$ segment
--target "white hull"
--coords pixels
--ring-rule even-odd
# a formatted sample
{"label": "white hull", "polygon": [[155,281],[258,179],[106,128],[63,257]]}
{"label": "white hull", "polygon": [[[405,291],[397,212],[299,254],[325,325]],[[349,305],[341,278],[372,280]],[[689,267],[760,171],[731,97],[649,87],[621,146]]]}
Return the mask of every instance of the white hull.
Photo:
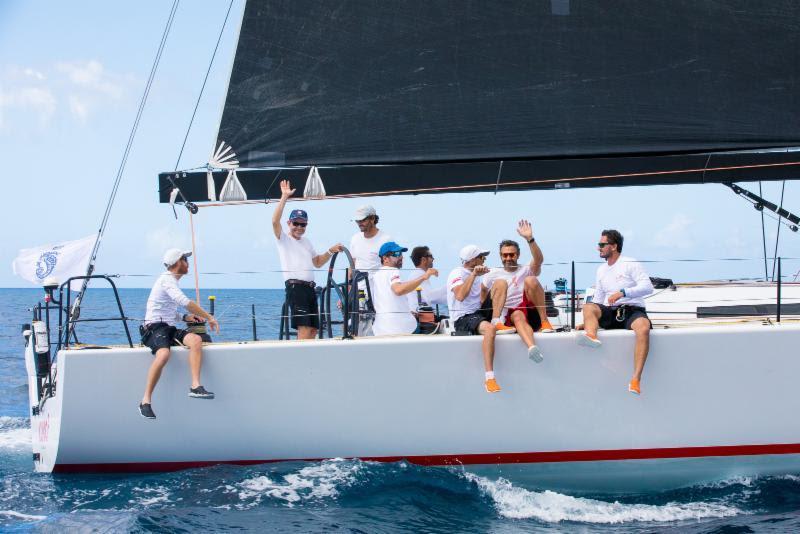
{"label": "white hull", "polygon": [[798,391],[800,324],[696,327],[654,331],[640,398],[626,391],[632,364],[633,333],[626,331],[601,332],[602,349],[577,347],[571,332],[536,336],[546,358],[540,365],[530,361],[518,336],[499,336],[495,369],[503,391],[494,395],[484,392],[480,337],[414,336],[337,340],[214,344],[206,347],[202,381],[218,397],[213,401],[189,399],[186,350],[176,348],[153,398],[157,421],[141,419],[136,409],[151,356],[145,347],[61,351],[57,357],[57,392],[31,420],[38,471],[74,472],[167,470],[221,462],[252,463],[297,459],[356,458],[392,461],[403,458],[425,465],[463,464],[472,471],[501,475],[523,485],[571,490],[627,490],[677,486],[741,475],[800,473],[800,395]]}

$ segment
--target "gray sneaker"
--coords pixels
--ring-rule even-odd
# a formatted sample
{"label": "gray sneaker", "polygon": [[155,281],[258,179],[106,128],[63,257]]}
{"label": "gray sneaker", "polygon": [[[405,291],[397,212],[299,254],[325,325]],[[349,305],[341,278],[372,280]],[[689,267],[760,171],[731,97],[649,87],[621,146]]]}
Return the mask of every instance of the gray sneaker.
{"label": "gray sneaker", "polygon": [[156,419],[156,416],[152,409],[151,404],[147,403],[139,403],[139,412],[142,417],[149,419]]}
{"label": "gray sneaker", "polygon": [[214,399],[215,396],[213,392],[208,391],[201,385],[196,388],[191,388],[188,395],[190,398],[209,399]]}

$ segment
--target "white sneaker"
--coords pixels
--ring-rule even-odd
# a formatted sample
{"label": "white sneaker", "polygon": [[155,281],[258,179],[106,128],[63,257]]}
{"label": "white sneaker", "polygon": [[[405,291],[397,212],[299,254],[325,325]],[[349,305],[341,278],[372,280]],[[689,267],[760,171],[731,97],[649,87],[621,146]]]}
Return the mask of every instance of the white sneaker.
{"label": "white sneaker", "polygon": [[591,337],[584,332],[578,332],[576,335],[576,340],[578,344],[584,346],[592,348],[598,348],[603,344],[599,339]]}
{"label": "white sneaker", "polygon": [[541,363],[543,360],[543,355],[541,350],[537,345],[533,345],[528,348],[528,355],[531,360],[536,363]]}

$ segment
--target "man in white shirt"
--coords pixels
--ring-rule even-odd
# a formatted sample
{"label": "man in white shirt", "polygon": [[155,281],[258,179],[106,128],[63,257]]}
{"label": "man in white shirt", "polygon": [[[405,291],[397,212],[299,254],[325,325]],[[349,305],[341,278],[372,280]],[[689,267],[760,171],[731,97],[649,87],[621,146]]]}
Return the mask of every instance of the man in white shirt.
{"label": "man in white shirt", "polygon": [[473,245],[467,245],[461,249],[459,255],[463,266],[453,270],[448,277],[447,284],[450,318],[457,332],[483,335],[482,349],[484,358],[485,374],[485,388],[487,392],[494,393],[501,391],[494,374],[493,368],[495,335],[497,331],[492,322],[493,308],[502,308],[502,301],[497,307],[487,301],[482,303],[482,290],[481,277],[489,271],[488,267],[484,266],[484,261],[489,251]]}
{"label": "man in white shirt", "polygon": [[[381,264],[378,252],[382,244],[393,239],[389,235],[378,228],[379,217],[376,212],[375,208],[370,205],[363,205],[356,210],[353,219],[360,231],[352,236],[349,249],[354,262],[355,270],[368,274],[370,289],[374,285],[373,280],[374,274],[380,268]],[[366,313],[368,304],[365,300],[361,310],[362,314],[359,323],[359,336],[372,335],[372,317]],[[358,285],[360,291],[366,291],[364,282]]]}
{"label": "man in white shirt", "polygon": [[503,308],[499,314],[495,309],[495,316],[500,316],[495,321],[504,320],[504,327],[514,327],[527,347],[530,359],[539,364],[543,359],[542,351],[534,344],[534,331],[553,332],[553,330],[546,313],[545,297],[544,290],[536,277],[541,274],[541,266],[543,262],[543,254],[535,240],[530,222],[525,219],[518,222],[517,232],[528,244],[532,257],[530,264],[519,266],[520,248],[517,242],[512,240],[505,240],[500,243],[500,254],[503,267],[492,269],[483,278],[482,283],[484,287],[497,293]]}
{"label": "man in white shirt", "polygon": [[272,225],[277,244],[282,270],[285,282],[286,300],[291,316],[291,326],[297,330],[298,339],[313,339],[317,334],[319,328],[318,307],[313,270],[326,264],[334,253],[342,250],[343,246],[337,243],[322,254],[317,254],[309,240],[304,237],[308,223],[308,216],[305,210],[297,209],[292,211],[287,222],[287,232],[282,231],[281,220],[286,201],[295,193],[287,179],[280,182],[281,197],[272,217]]}
{"label": "man in white shirt", "polygon": [[[155,357],[148,371],[144,394],[139,405],[140,415],[149,419],[157,418],[152,409],[152,394],[160,378],[163,369],[170,357],[171,346],[181,344],[189,349],[189,361],[192,381],[189,393],[190,398],[213,399],[214,393],[207,391],[200,383],[200,376],[202,361],[202,336],[176,327],[177,321],[198,322],[206,320],[214,331],[219,332],[219,325],[215,318],[196,303],[188,298],[178,287],[178,280],[188,272],[189,266],[187,259],[193,253],[176,249],[170,249],[164,254],[163,263],[167,269],[156,281],[148,298],[144,324],[141,329],[142,343],[149,348]],[[178,306],[188,310],[190,314],[178,314]]]}
{"label": "man in white shirt", "polygon": [[617,230],[603,230],[598,245],[600,256],[607,261],[597,269],[595,292],[592,298],[593,302],[585,304],[583,308],[584,323],[576,328],[584,331],[577,334],[577,340],[579,344],[591,347],[598,347],[602,344],[597,337],[598,326],[607,329],[629,329],[634,331],[636,339],[634,351],[634,372],[628,387],[629,391],[637,395],[641,393],[640,385],[641,377],[649,349],[649,335],[652,325],[646,313],[644,297],[652,294],[654,290],[650,279],[642,264],[632,258],[621,255],[623,244],[623,237]]}
{"label": "man in white shirt", "polygon": [[[447,305],[447,291],[445,287],[434,287],[429,280],[425,280],[419,284],[420,291],[414,291],[408,294],[409,304],[412,310],[416,310],[421,303],[431,306],[436,305]],[[429,269],[433,268],[434,258],[428,246],[419,246],[412,249],[410,256],[415,268],[411,275],[412,278],[423,274]]]}
{"label": "man in white shirt", "polygon": [[409,250],[392,241],[383,244],[379,250],[379,255],[382,265],[374,275],[372,289],[376,315],[373,327],[374,335],[409,334],[417,332],[417,324],[406,296],[412,292],[423,282],[428,280],[432,276],[438,276],[438,271],[432,268],[428,269],[423,273],[407,281],[402,280],[400,271],[403,263],[403,253]]}

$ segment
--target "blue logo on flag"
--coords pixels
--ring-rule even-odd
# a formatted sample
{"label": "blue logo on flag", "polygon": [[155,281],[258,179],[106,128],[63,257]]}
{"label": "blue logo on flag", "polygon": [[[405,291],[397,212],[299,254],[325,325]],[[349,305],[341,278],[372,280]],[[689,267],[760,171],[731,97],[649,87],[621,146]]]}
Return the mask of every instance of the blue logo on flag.
{"label": "blue logo on flag", "polygon": [[55,268],[58,258],[58,253],[54,251],[49,251],[41,254],[36,265],[36,275],[38,279],[42,280],[51,274]]}

